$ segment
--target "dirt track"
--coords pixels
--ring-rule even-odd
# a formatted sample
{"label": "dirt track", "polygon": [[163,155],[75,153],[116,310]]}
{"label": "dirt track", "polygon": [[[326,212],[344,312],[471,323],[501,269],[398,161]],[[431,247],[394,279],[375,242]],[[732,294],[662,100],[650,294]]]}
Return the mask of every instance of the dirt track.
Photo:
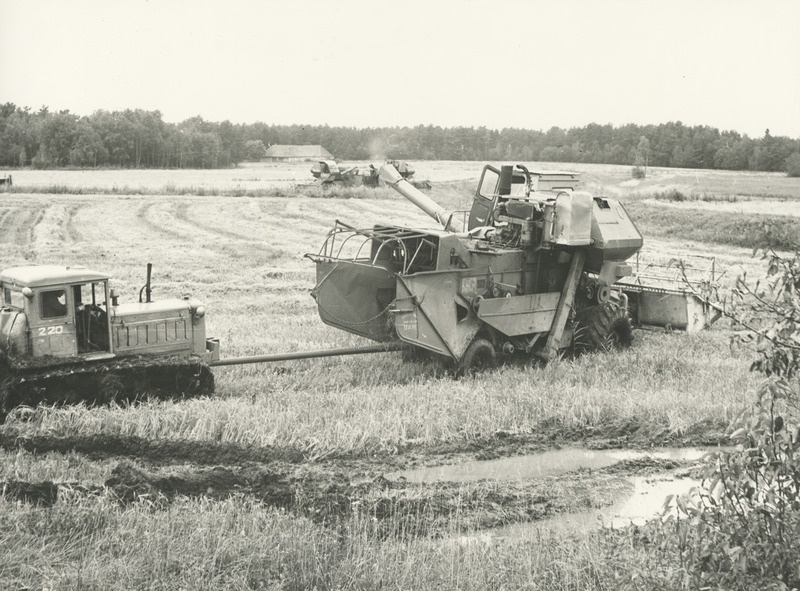
{"label": "dirt track", "polygon": [[474,482],[411,483],[402,478],[390,480],[385,475],[397,470],[532,453],[564,446],[646,448],[656,445],[714,445],[724,440],[720,427],[704,426],[679,438],[665,433],[655,437],[638,435],[636,425],[622,425],[604,431],[603,437],[584,431],[569,431],[555,425],[535,435],[523,436],[499,433],[492,437],[447,445],[422,447],[410,446],[393,455],[370,457],[333,457],[320,462],[308,462],[301,453],[278,448],[106,436],[71,438],[52,436],[20,437],[11,424],[0,430],[0,448],[10,452],[28,452],[44,457],[78,454],[90,461],[109,462],[109,472],[103,483],[10,481],[0,484],[7,498],[47,506],[58,503],[60,494],[110,495],[123,505],[143,499],[165,509],[176,496],[222,499],[235,495],[245,495],[272,506],[330,525],[355,516],[374,519],[378,528],[392,528],[384,534],[409,536],[453,533],[454,522],[457,530],[473,530],[538,520],[562,513],[609,505],[630,487],[630,476],[690,468],[690,464],[660,459],[628,460],[597,470],[581,471],[530,480],[506,481],[487,479]]}

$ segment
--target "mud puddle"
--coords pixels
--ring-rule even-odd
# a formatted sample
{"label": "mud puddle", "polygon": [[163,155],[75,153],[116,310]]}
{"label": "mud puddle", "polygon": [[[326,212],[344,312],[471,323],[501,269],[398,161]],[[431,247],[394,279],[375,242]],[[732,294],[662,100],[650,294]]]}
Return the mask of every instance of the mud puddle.
{"label": "mud puddle", "polygon": [[[496,528],[484,533],[497,538],[520,538],[530,535],[539,535],[544,529],[556,532],[583,531],[599,527],[606,527],[618,529],[633,525],[643,525],[649,520],[659,516],[664,512],[666,499],[671,495],[677,496],[689,493],[692,488],[700,486],[701,481],[691,478],[676,477],[670,474],[646,477],[638,476],[632,478],[633,490],[629,495],[625,495],[611,506],[549,517],[537,522],[516,524],[501,528]],[[673,497],[668,504],[667,513],[675,510],[675,501]]]}
{"label": "mud puddle", "polygon": [[479,542],[492,543],[501,540],[541,536],[542,532],[584,531],[602,526],[620,528],[633,524],[640,525],[662,513],[667,496],[685,494],[700,484],[700,480],[674,475],[675,469],[698,461],[715,448],[663,448],[646,451],[626,450],[591,450],[576,448],[568,448],[530,455],[397,472],[386,475],[387,480],[412,484],[465,483],[482,481],[505,482],[539,481],[552,483],[556,479],[594,472],[621,475],[628,484],[611,499],[603,501],[602,506],[594,507],[589,506],[568,508],[566,512],[505,526],[485,529],[474,535],[458,536],[459,543]]}
{"label": "mud puddle", "polygon": [[597,470],[610,467],[621,462],[635,462],[643,460],[656,460],[678,462],[692,462],[700,459],[713,448],[664,448],[647,451],[623,450],[592,450],[577,448],[567,448],[535,454],[494,460],[465,462],[460,464],[441,466],[394,472],[384,475],[388,480],[403,481],[410,483],[473,482],[481,480],[526,480],[543,478],[585,470]]}

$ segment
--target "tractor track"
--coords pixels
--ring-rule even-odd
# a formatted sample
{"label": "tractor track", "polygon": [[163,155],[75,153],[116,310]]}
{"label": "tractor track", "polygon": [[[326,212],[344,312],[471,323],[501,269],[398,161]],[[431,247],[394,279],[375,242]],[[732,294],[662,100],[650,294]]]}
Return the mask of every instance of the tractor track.
{"label": "tractor track", "polygon": [[180,439],[147,439],[139,436],[101,433],[76,436],[25,433],[24,422],[15,425],[13,421],[0,426],[0,450],[12,452],[21,450],[32,453],[80,454],[92,460],[125,459],[157,467],[180,463],[201,466],[263,464],[278,462],[295,465],[306,464],[324,465],[333,464],[358,472],[373,472],[525,455],[575,445],[590,449],[622,449],[664,447],[715,446],[727,442],[726,424],[702,422],[679,434],[665,427],[644,426],[633,422],[608,423],[601,428],[571,427],[558,423],[540,425],[535,433],[520,434],[501,432],[490,435],[435,444],[406,444],[385,452],[328,454],[322,460],[310,460],[307,452],[293,447],[265,446]]}
{"label": "tractor track", "polygon": [[355,517],[370,519],[380,533],[388,537],[447,536],[456,531],[471,531],[539,520],[565,513],[613,504],[619,492],[629,486],[627,479],[633,475],[654,474],[678,468],[691,469],[690,465],[668,460],[624,461],[611,467],[531,480],[503,481],[491,479],[469,482],[413,483],[401,478],[386,478],[386,466],[366,470],[335,462],[294,464],[278,461],[268,463],[205,466],[179,465],[150,468],[127,459],[114,464],[103,482],[31,482],[16,480],[0,482],[0,493],[8,500],[47,506],[55,505],[62,498],[106,496],[123,505],[143,500],[153,509],[167,509],[175,498],[198,498],[221,500],[236,496],[246,496],[268,506],[288,511],[333,528]]}
{"label": "tractor track", "polygon": [[151,507],[167,509],[174,499],[183,497],[219,500],[243,495],[267,506],[278,508],[332,527],[355,517],[371,519],[385,536],[450,536],[456,530],[470,531],[535,521],[565,513],[614,504],[621,490],[629,490],[631,477],[677,470],[694,470],[692,463],[651,457],[625,460],[610,466],[526,480],[498,480],[491,478],[469,482],[414,482],[391,476],[391,472],[424,466],[456,465],[466,461],[493,458],[506,458],[565,447],[643,449],[666,445],[681,447],[718,444],[724,440],[723,425],[697,425],[693,432],[677,436],[664,431],[646,436],[636,424],[622,424],[601,430],[565,429],[558,425],[543,426],[537,434],[523,435],[499,433],[494,436],[437,445],[408,445],[392,453],[332,456],[310,462],[300,450],[182,440],[149,440],[138,437],[105,434],[74,437],[51,435],[23,435],[24,423],[0,427],[0,448],[9,454],[28,453],[48,458],[55,454],[78,454],[96,462],[110,461],[103,482],[6,480],[0,483],[0,492],[7,500],[49,506],[66,497],[107,495],[123,505],[144,500]]}

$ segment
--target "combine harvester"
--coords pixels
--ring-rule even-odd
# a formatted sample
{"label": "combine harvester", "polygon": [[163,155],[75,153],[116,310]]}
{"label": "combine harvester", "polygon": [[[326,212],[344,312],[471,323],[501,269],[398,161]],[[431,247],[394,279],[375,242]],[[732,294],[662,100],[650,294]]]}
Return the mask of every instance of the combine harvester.
{"label": "combine harvester", "polygon": [[213,393],[214,381],[210,367],[403,350],[436,355],[452,361],[460,372],[494,367],[499,356],[515,354],[549,359],[566,350],[579,351],[629,346],[632,341],[632,322],[698,331],[717,319],[719,312],[691,291],[646,284],[626,262],[641,250],[643,239],[619,201],[579,191],[574,173],[531,173],[523,166],[484,167],[470,212],[446,211],[413,186],[392,162],[379,167],[380,178],[436,220],[440,229],[415,229],[387,224],[359,230],[337,220],[318,253],[306,255],[316,263],[317,281],[313,292],[322,322],[377,342],[374,346],[220,359],[218,339],[206,337],[204,306],[191,298],[151,301],[151,265],[137,303],[120,304],[105,274],[83,268],[51,266],[16,267],[0,272],[0,419],[20,404],[129,401],[145,397],[188,397]]}
{"label": "combine harvester", "polygon": [[[348,168],[342,168],[333,160],[321,160],[311,168],[311,172],[315,179],[312,185],[328,186],[335,185],[352,187],[361,186],[376,188],[384,184],[380,177],[380,169],[371,164],[366,169],[362,169],[357,166],[352,166]],[[431,189],[431,181],[414,179],[415,171],[412,165],[404,161],[391,160],[384,163],[394,167],[400,175],[418,189]]]}
{"label": "combine harvester", "polygon": [[[317,284],[314,293],[323,322],[382,343],[399,342],[452,359],[460,370],[494,365],[499,354],[519,353],[550,359],[565,349],[586,350],[629,346],[632,340],[631,299],[635,299],[638,323],[681,327],[688,312],[671,302],[665,306],[666,288],[648,286],[634,279],[628,260],[639,252],[644,240],[620,202],[578,190],[578,176],[571,173],[535,173],[522,166],[484,167],[470,211],[464,212],[447,211],[411,185],[392,165],[380,168],[380,178],[437,221],[442,229],[426,230],[392,226],[357,229],[337,221],[319,253],[309,256],[317,265]],[[717,318],[708,314],[690,326],[707,326]],[[695,304],[688,294],[681,294],[686,305]]]}

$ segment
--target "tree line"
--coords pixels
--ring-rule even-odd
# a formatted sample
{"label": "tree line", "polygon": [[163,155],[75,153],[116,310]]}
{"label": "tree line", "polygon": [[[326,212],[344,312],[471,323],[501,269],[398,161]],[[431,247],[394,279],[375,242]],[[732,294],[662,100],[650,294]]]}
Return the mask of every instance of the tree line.
{"label": "tree line", "polygon": [[0,104],[0,166],[48,168],[73,167],[166,168],[221,168],[264,157],[265,148],[274,144],[321,144],[340,160],[397,159],[411,160],[548,161],[759,171],[786,171],[800,160],[800,139],[771,135],[768,129],[761,138],[752,138],[734,131],[723,131],[707,126],[687,126],[679,122],[650,125],[629,124],[618,126],[594,124],[564,130],[554,126],[546,132],[514,128],[495,130],[486,128],[425,126],[364,128],[254,123],[209,122],[198,116],[176,123],[165,122],[160,111],[129,109],[122,111],[97,111],[85,117],[65,111],[51,112],[46,106],[36,111],[10,103]]}

